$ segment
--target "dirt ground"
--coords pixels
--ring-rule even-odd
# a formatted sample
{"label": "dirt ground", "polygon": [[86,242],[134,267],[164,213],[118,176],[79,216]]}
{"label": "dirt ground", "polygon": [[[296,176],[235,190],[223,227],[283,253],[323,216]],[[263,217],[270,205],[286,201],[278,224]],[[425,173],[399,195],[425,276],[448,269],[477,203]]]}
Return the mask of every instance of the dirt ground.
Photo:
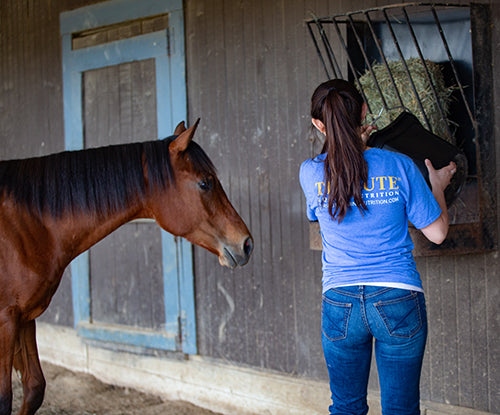
{"label": "dirt ground", "polygon": [[[186,402],[170,401],[164,401],[159,397],[139,392],[135,390],[103,384],[91,375],[75,373],[54,365],[43,363],[42,367],[47,381],[47,385],[44,402],[36,415],[163,415],[222,415],[195,406]],[[22,396],[22,386],[18,376],[13,375],[13,393],[14,397],[13,414],[17,412],[21,404]]]}

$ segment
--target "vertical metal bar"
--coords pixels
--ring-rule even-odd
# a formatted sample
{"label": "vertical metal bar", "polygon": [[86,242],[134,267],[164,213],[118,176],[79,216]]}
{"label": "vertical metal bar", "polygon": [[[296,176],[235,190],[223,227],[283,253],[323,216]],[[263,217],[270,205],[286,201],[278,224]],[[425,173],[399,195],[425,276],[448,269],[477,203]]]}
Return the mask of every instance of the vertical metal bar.
{"label": "vertical metal bar", "polygon": [[[387,109],[387,104],[376,77],[371,64],[367,55],[366,54],[365,48],[362,42],[356,29],[355,24],[352,18],[352,14],[348,14],[347,16],[349,20],[350,25],[352,28],[355,37],[364,59],[366,65],[373,79],[384,107]],[[368,101],[366,101],[368,107],[368,111],[373,114],[372,110]]]}
{"label": "vertical metal bar", "polygon": [[367,102],[367,99],[362,87],[357,73],[353,63],[348,52],[347,46],[346,46],[344,38],[343,38],[339,28],[338,23],[335,18],[332,18],[332,21],[336,30],[338,38],[339,38],[341,45],[346,53],[348,64],[351,70],[361,93],[365,102]]}
{"label": "vertical metal bar", "polygon": [[[322,41],[330,66],[333,72],[333,77],[338,77],[338,74],[336,68],[339,69],[338,73],[341,73],[340,68],[337,62],[334,54],[323,27],[321,22],[317,19],[315,19],[315,23],[320,37]],[[329,77],[329,73],[327,76]]]}
{"label": "vertical metal bar", "polygon": [[402,63],[411,85],[414,94],[417,99],[418,104],[423,115],[425,123],[428,129],[432,131],[432,128],[426,115],[421,101],[416,89],[416,87],[412,78],[405,60],[391,24],[387,14],[386,8],[383,8],[382,11],[383,14],[388,27],[395,46],[400,57]]}
{"label": "vertical metal bar", "polygon": [[335,78],[342,77],[342,71],[335,56],[335,54],[322,25],[318,20],[319,28],[320,26],[320,31],[323,41],[326,50],[327,50],[334,74]]}
{"label": "vertical metal bar", "polygon": [[311,28],[311,22],[307,22],[307,26],[310,34],[311,36],[316,50],[321,62],[326,74],[327,78],[330,79],[330,75],[328,69],[324,60],[320,49],[315,36],[312,29]]}
{"label": "vertical metal bar", "polygon": [[455,80],[458,86],[466,109],[471,121],[476,129],[476,122],[468,103],[465,94],[464,89],[461,82],[459,78],[458,72],[447,41],[439,19],[435,9],[432,5],[431,10],[433,15],[441,38],[449,61],[451,65]]}
{"label": "vertical metal bar", "polygon": [[[392,84],[395,91],[401,107],[404,108],[404,104],[398,88],[394,79],[391,71],[388,64],[387,60],[378,40],[368,11],[365,11],[364,13],[369,27],[380,55],[382,59],[384,65],[389,75]],[[386,110],[389,109],[386,103]]]}
{"label": "vertical metal bar", "polygon": [[426,77],[431,87],[435,100],[437,104],[440,115],[442,119],[445,123],[447,132],[450,139],[453,135],[448,124],[446,116],[443,109],[438,95],[435,86],[432,81],[431,75],[430,74],[419,44],[414,31],[405,7],[403,6],[402,8],[405,19],[407,23],[410,34],[420,59],[423,65],[425,71]]}

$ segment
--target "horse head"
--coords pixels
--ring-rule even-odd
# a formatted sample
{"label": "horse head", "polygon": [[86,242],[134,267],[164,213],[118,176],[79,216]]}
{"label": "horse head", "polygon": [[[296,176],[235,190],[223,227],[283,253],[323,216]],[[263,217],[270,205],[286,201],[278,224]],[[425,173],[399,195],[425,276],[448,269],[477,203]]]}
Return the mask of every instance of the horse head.
{"label": "horse head", "polygon": [[211,162],[200,146],[192,140],[198,124],[199,120],[187,130],[182,121],[173,132],[175,137],[169,146],[169,154],[173,180],[166,188],[154,191],[150,203],[151,215],[163,229],[175,235],[183,237],[191,242],[208,250],[218,256],[220,264],[232,268],[245,265],[248,261],[253,248],[253,239],[247,227],[228,199]]}

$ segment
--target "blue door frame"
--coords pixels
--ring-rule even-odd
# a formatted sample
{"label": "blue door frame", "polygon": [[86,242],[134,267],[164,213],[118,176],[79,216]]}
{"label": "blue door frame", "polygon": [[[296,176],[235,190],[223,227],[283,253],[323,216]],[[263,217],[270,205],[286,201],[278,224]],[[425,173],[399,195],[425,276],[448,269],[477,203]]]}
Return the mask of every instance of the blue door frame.
{"label": "blue door frame", "polygon": [[[177,123],[187,118],[187,108],[182,0],[113,0],[60,14],[60,23],[62,39],[64,120],[65,146],[67,150],[78,150],[84,147],[82,107],[82,74],[86,71],[128,62],[154,58],[156,73],[158,139],[171,135]],[[193,263],[191,244],[162,230],[162,250],[165,316],[165,330],[161,332],[124,327],[107,326],[92,323],[90,314],[89,255],[88,251],[82,254],[71,263],[71,272],[73,296],[74,324],[79,335],[96,340],[109,341],[143,347],[170,350],[179,350],[188,354],[197,354],[195,316]],[[104,44],[76,50],[72,50],[72,34],[81,31],[161,14],[168,14],[168,29]]]}

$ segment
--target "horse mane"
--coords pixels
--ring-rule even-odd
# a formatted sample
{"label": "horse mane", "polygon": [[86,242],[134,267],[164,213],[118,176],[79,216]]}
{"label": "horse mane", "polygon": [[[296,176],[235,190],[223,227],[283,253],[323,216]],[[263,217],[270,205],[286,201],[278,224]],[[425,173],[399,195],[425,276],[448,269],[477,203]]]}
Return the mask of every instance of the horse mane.
{"label": "horse mane", "polygon": [[[175,182],[175,176],[170,161],[169,146],[175,136],[161,140],[117,145],[74,151],[66,151],[45,156],[25,159],[0,161],[0,195],[9,195],[17,203],[27,207],[31,213],[41,216],[45,213],[57,217],[70,213],[94,213],[100,217],[121,211],[138,198],[146,196],[147,187],[144,178],[144,162],[147,166],[148,182],[152,188],[158,187],[163,188]],[[197,174],[215,175],[215,169],[211,161],[199,145],[191,141],[186,151]]]}

